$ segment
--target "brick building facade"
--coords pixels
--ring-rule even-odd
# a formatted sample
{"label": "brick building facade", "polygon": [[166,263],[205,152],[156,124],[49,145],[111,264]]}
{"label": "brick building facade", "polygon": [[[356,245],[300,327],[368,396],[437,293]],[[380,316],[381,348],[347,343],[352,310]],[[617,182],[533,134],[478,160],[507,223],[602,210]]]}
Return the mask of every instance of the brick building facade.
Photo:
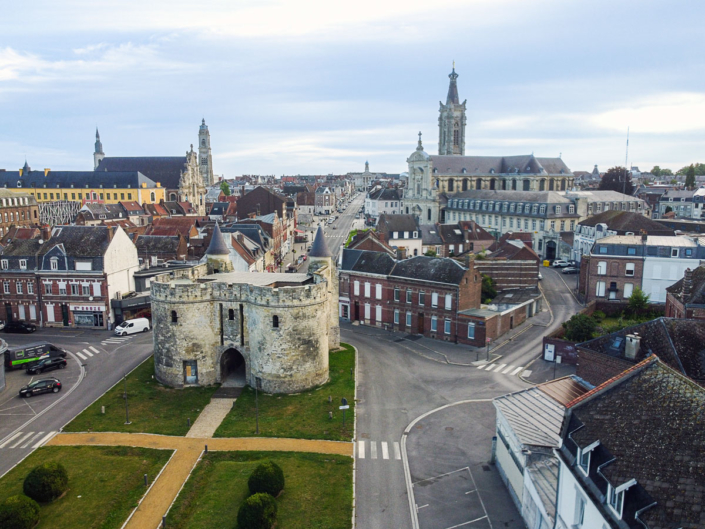
{"label": "brick building facade", "polygon": [[24,192],[15,192],[5,189],[0,189],[0,237],[4,236],[12,226],[17,227],[32,227],[39,226],[39,212],[36,199],[31,194]]}

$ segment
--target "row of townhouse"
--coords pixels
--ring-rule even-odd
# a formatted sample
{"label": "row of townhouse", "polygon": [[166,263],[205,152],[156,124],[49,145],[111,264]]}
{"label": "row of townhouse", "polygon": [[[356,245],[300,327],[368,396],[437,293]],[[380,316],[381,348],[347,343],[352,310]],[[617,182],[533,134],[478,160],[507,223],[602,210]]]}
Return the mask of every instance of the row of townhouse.
{"label": "row of townhouse", "polygon": [[50,239],[15,239],[4,248],[0,261],[0,278],[5,321],[22,320],[32,322],[39,326],[62,326],[106,328],[116,319],[110,301],[134,289],[134,274],[139,268],[137,249],[122,229],[103,226],[64,226],[53,228]]}
{"label": "row of townhouse", "polygon": [[464,266],[454,259],[419,256],[395,261],[388,252],[344,249],[340,257],[339,274],[339,317],[362,324],[387,328],[431,338],[476,346],[484,346],[537,313],[540,308],[540,294],[537,289],[523,292],[527,295],[499,296],[492,306],[485,307],[481,305],[482,276],[471,260]]}
{"label": "row of townhouse", "polygon": [[684,270],[697,268],[705,257],[705,245],[702,239],[696,239],[686,236],[616,235],[600,239],[593,247],[589,255],[583,255],[580,269],[579,290],[587,302],[597,299],[618,302],[622,302],[631,296],[635,288],[640,289],[650,296],[650,303],[665,303],[667,288],[684,276]]}

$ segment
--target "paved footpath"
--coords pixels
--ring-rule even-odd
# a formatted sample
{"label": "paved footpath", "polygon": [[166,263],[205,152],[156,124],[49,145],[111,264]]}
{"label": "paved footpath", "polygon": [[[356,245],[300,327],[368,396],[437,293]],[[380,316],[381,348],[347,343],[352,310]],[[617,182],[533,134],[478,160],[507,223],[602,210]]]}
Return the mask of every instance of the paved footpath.
{"label": "paved footpath", "polygon": [[271,438],[192,438],[134,433],[61,433],[48,442],[47,446],[70,446],[81,445],[104,446],[129,446],[158,449],[175,450],[174,455],[163,469],[159,477],[145,496],[124,527],[131,529],[157,528],[206,447],[213,451],[280,451],[307,452],[353,456],[354,444],[349,442]]}

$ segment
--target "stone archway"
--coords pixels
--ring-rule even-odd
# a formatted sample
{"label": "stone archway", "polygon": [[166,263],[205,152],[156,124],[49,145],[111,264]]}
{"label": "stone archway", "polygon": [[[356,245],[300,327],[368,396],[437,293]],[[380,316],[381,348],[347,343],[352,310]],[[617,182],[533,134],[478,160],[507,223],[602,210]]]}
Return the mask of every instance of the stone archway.
{"label": "stone archway", "polygon": [[236,348],[229,348],[222,353],[220,360],[220,378],[222,386],[227,387],[243,387],[247,384],[246,369],[246,362],[244,357]]}

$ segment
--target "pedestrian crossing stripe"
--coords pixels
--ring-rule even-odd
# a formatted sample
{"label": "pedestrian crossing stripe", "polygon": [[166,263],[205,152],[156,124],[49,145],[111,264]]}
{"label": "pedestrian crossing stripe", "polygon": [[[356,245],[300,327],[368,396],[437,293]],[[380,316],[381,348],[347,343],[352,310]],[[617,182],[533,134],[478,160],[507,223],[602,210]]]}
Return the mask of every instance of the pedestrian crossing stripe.
{"label": "pedestrian crossing stripe", "polygon": [[48,441],[56,432],[52,431],[47,433],[43,431],[36,432],[32,431],[28,432],[18,432],[14,435],[0,444],[0,449],[9,448],[9,449],[18,448],[24,449],[30,447],[34,449],[38,448]]}
{"label": "pedestrian crossing stripe", "polygon": [[514,376],[518,375],[524,368],[524,366],[517,366],[505,364],[483,364],[485,365],[478,366],[477,369],[482,370],[489,372],[493,372],[503,374],[503,375]]}
{"label": "pedestrian crossing stripe", "polygon": [[[366,459],[366,446],[369,442],[370,450],[370,459],[395,460],[401,460],[401,452],[399,443],[397,442],[390,443],[386,442],[379,442],[379,451],[376,441],[371,441],[359,440],[357,443],[357,459]],[[393,453],[390,453],[390,444],[391,444]]]}

